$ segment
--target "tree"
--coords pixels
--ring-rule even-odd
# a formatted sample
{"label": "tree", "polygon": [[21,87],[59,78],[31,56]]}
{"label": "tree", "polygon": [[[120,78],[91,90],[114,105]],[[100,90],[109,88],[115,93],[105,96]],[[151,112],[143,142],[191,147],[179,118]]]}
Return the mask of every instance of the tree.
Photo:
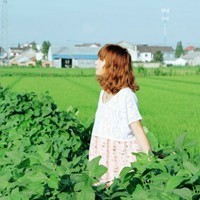
{"label": "tree", "polygon": [[51,45],[52,44],[48,41],[43,41],[42,45],[42,49],[41,50],[44,55],[44,56],[46,59],[48,54],[49,48]]}
{"label": "tree", "polygon": [[35,41],[31,43],[31,45],[33,50],[37,51],[37,46]]}
{"label": "tree", "polygon": [[175,53],[175,57],[178,58],[182,55],[183,55],[184,51],[183,49],[182,42],[181,41],[177,42],[177,44]]}
{"label": "tree", "polygon": [[163,62],[163,53],[160,51],[156,51],[153,55],[153,61],[156,62]]}

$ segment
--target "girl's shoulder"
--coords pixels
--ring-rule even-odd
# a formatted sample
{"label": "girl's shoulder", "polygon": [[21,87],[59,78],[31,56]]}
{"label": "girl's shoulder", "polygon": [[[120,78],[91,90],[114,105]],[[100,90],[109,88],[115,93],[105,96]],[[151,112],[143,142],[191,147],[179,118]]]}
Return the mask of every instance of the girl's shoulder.
{"label": "girl's shoulder", "polygon": [[136,96],[135,92],[134,92],[128,87],[122,89],[119,91],[124,97],[124,95],[131,96]]}
{"label": "girl's shoulder", "polygon": [[121,96],[127,101],[136,101],[137,103],[138,100],[136,95],[134,91],[132,91],[128,86],[127,88],[123,88],[121,92]]}

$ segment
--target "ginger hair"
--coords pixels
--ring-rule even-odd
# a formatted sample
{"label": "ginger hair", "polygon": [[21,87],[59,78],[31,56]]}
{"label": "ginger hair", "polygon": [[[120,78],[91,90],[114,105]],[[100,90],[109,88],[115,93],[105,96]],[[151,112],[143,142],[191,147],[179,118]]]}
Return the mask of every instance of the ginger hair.
{"label": "ginger hair", "polygon": [[135,91],[139,90],[139,86],[136,84],[135,79],[135,75],[133,71],[131,59],[131,55],[129,53],[127,49],[120,47],[122,46],[111,44],[107,44],[102,47],[98,53],[98,55],[99,59],[104,60],[105,60],[105,64],[103,68],[103,74],[97,76],[97,79],[100,85],[104,90],[105,91],[109,93],[114,94],[118,93],[122,88],[129,87],[132,91],[136,92]]}

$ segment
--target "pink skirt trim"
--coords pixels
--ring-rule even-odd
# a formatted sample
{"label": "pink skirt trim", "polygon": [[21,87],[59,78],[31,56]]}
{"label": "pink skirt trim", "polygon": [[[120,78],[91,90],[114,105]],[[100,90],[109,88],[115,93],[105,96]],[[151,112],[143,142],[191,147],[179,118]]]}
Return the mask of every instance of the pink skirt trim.
{"label": "pink skirt trim", "polygon": [[108,168],[108,171],[101,177],[99,181],[103,183],[106,183],[111,181],[114,180],[114,177],[118,178],[121,171],[124,167],[129,166],[131,162],[136,162],[136,157],[132,155],[132,151],[133,152],[137,153],[142,151],[141,150],[138,143],[136,139],[132,140],[124,141],[120,141],[108,139],[96,136],[92,136],[91,139],[89,153],[89,161],[98,156],[101,156],[100,163]]}

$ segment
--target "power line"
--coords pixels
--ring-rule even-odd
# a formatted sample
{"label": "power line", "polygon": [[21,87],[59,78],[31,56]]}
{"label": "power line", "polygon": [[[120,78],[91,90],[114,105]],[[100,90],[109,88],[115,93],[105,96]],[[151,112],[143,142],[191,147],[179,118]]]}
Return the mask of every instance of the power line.
{"label": "power line", "polygon": [[7,0],[2,0],[2,13],[1,18],[2,16],[1,23],[1,49],[0,56],[2,63],[6,56],[7,58],[8,56],[8,54],[6,53],[8,50],[8,17],[7,4]]}

